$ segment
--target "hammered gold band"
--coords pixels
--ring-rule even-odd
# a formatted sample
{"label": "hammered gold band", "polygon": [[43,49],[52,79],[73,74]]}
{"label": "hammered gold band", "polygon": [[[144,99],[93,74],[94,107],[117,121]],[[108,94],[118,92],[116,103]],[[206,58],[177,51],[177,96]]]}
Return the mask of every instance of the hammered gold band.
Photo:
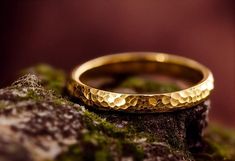
{"label": "hammered gold band", "polygon": [[[114,110],[136,112],[165,112],[192,107],[207,99],[211,92],[214,86],[214,81],[212,73],[208,68],[193,60],[184,57],[162,53],[142,52],[131,52],[129,53],[124,53],[104,56],[89,61],[79,66],[73,70],[71,80],[68,84],[68,90],[72,96],[80,99],[87,105],[109,110]],[[86,81],[86,75],[90,72],[89,76],[102,74],[105,70],[103,74],[118,73],[127,73],[125,74],[136,72],[163,72],[177,76],[182,76],[187,75],[187,79],[194,79],[194,84],[188,88],[177,91],[166,93],[140,93],[136,94],[115,92],[102,89],[88,85]]]}

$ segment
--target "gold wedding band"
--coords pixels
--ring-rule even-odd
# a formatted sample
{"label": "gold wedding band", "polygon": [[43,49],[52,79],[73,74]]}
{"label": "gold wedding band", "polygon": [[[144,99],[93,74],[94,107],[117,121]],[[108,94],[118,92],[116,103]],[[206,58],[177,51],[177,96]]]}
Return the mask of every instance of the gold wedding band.
{"label": "gold wedding band", "polygon": [[[162,53],[144,52],[128,52],[130,53],[125,53],[103,56],[89,61],[81,65],[74,69],[71,76],[71,80],[68,84],[68,90],[72,96],[78,98],[87,105],[96,107],[101,109],[125,111],[136,112],[166,112],[193,107],[208,98],[214,86],[214,80],[211,71],[203,65],[193,60],[184,57]],[[157,73],[166,74],[174,77],[183,79],[191,82],[191,86],[187,87],[187,88],[176,91],[164,93],[141,93],[115,92],[110,90],[102,89],[88,82],[94,78],[98,81],[99,76],[102,77],[116,75],[140,74],[142,73]]]}

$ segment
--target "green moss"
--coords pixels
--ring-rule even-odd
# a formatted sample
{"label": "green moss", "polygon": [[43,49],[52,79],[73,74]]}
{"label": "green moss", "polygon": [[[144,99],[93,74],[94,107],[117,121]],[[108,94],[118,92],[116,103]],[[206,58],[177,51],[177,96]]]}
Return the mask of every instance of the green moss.
{"label": "green moss", "polygon": [[83,135],[82,140],[84,143],[90,143],[94,145],[94,146],[98,146],[100,144],[105,144],[107,140],[106,140],[104,136],[97,132],[89,132],[91,133],[87,133]]}
{"label": "green moss", "polygon": [[36,100],[36,101],[42,98],[43,97],[39,97],[41,96],[34,90],[31,89],[27,91],[27,93],[26,97],[23,98],[29,99]]}
{"label": "green moss", "polygon": [[5,108],[6,104],[5,106],[5,103],[0,100],[0,110],[4,108]]}
{"label": "green moss", "polygon": [[123,81],[120,85],[120,87],[133,89],[139,92],[159,92],[157,93],[171,92],[176,91],[181,89],[177,86],[177,85],[169,83],[163,83],[151,80],[147,80],[142,78],[136,77],[131,77]]}
{"label": "green moss", "polygon": [[[114,157],[113,156],[115,152],[117,156],[128,157],[134,157],[134,160],[142,160],[144,157],[144,153],[142,149],[138,147],[136,143],[132,142],[133,136],[127,128],[118,128],[113,124],[98,116],[97,114],[84,110],[84,122],[87,127],[87,131],[81,136],[81,141],[79,145],[73,146],[65,153],[58,157],[57,161],[74,161],[76,160],[74,156],[80,156],[81,160],[87,160],[108,161],[112,161]],[[76,147],[79,147],[80,151],[76,151]],[[69,158],[71,160],[64,160]]]}
{"label": "green moss", "polygon": [[137,127],[136,126],[132,124],[133,125],[129,125],[126,127],[128,132],[126,135],[126,137],[133,141],[134,140],[136,140],[138,142],[139,139],[141,141],[143,138],[145,141],[146,142],[153,142],[158,141],[158,137],[157,139],[156,136],[153,134],[145,131],[145,132],[137,130]]}
{"label": "green moss", "polygon": [[117,128],[114,124],[110,123],[104,119],[103,119],[96,114],[92,112],[85,110],[84,113],[85,117],[83,118],[86,120],[84,120],[88,128],[88,129],[93,130],[98,130],[103,131],[106,135],[114,137],[124,137],[126,135],[127,131],[127,129],[125,128]]}
{"label": "green moss", "polygon": [[63,155],[58,156],[56,160],[59,161],[81,161],[83,160],[82,155],[83,157],[83,152],[79,146],[77,145],[73,145],[71,146],[70,146],[67,152],[62,154]]}
{"label": "green moss", "polygon": [[100,150],[96,152],[95,155],[95,161],[106,161],[110,160],[110,157],[108,153],[106,153],[108,152],[104,150]]}
{"label": "green moss", "polygon": [[227,129],[225,129],[218,125],[211,125],[208,130],[207,135],[206,133],[205,139],[208,144],[208,147],[206,153],[212,157],[216,158],[220,158],[222,160],[235,160],[235,130]]}
{"label": "green moss", "polygon": [[112,161],[114,157],[115,154],[120,157],[120,156],[125,157],[132,157],[137,161],[143,160],[144,156],[144,153],[142,149],[136,145],[130,142],[123,140],[116,139],[108,136],[102,133],[93,132],[89,132],[86,134],[84,134],[79,145],[74,145],[70,147],[68,151],[60,155],[56,160],[57,161],[73,161],[82,160],[86,161],[90,160],[101,161]]}
{"label": "green moss", "polygon": [[48,65],[44,64],[38,64],[40,65],[36,65],[33,67],[23,70],[22,74],[25,74],[30,73],[35,74],[42,80],[42,84],[45,88],[54,90],[55,92],[60,93],[62,92],[65,86],[66,80],[66,78],[65,73],[61,70],[56,69]]}
{"label": "green moss", "polygon": [[89,160],[95,160],[100,161],[98,160],[107,161],[111,161],[112,159],[111,154],[110,147],[115,145],[116,144],[116,140],[114,140],[103,134],[96,132],[98,131],[94,131],[92,132],[88,132],[83,135],[82,136],[79,145],[77,144],[70,147],[68,151],[60,155],[56,160],[58,161],[75,161],[79,160],[77,158],[80,160],[88,161]]}

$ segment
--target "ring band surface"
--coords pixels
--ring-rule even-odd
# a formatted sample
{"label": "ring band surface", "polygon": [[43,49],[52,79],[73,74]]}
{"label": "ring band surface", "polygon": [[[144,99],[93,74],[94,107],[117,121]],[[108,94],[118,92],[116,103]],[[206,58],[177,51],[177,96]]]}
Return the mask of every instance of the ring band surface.
{"label": "ring band surface", "polygon": [[[188,108],[196,105],[208,98],[211,92],[214,87],[214,81],[213,76],[211,72],[208,68],[201,64],[193,60],[184,57],[162,53],[146,52],[127,52],[129,53],[124,53],[104,56],[91,60],[81,65],[74,69],[71,76],[71,80],[68,84],[68,90],[72,96],[76,97],[83,101],[86,105],[93,106],[103,109],[112,110],[126,111],[133,112],[165,112]],[[107,65],[113,65],[109,72],[115,72],[116,68],[118,73],[124,71],[121,69],[122,63],[130,64],[135,64],[129,67],[134,68],[136,62],[137,67],[134,71],[140,69],[144,71],[147,65],[141,67],[140,61],[143,65],[146,63],[156,63],[156,69],[158,66],[158,64],[163,64],[159,66],[166,66],[162,69],[167,71],[167,68],[173,65],[175,67],[171,67],[171,72],[176,73],[180,73],[182,74],[181,67],[196,71],[200,75],[200,79],[191,86],[187,88],[177,91],[166,93],[152,93],[154,94],[142,93],[135,94],[129,93],[121,93],[100,89],[90,86],[81,78],[85,73],[100,67]],[[131,69],[126,68],[126,72]],[[195,74],[191,74],[193,78]],[[103,71],[97,71],[100,73]],[[187,73],[183,73],[183,74],[187,75]]]}

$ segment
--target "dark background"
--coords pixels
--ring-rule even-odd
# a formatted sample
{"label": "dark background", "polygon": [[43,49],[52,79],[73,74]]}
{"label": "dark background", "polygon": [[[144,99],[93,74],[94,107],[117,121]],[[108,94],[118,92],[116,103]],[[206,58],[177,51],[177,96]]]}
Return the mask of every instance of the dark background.
{"label": "dark background", "polygon": [[215,89],[212,96],[212,103],[211,118],[226,125],[235,127],[235,25],[234,0],[228,0],[132,0],[34,0],[4,1],[0,1],[1,7],[1,30],[0,75],[0,87],[5,86],[15,77],[17,72],[21,69],[42,62],[51,64],[55,66],[69,71],[76,65],[89,59],[102,55],[112,53],[130,51],[156,51],[172,53],[192,58],[208,66],[213,71],[215,78]]}

